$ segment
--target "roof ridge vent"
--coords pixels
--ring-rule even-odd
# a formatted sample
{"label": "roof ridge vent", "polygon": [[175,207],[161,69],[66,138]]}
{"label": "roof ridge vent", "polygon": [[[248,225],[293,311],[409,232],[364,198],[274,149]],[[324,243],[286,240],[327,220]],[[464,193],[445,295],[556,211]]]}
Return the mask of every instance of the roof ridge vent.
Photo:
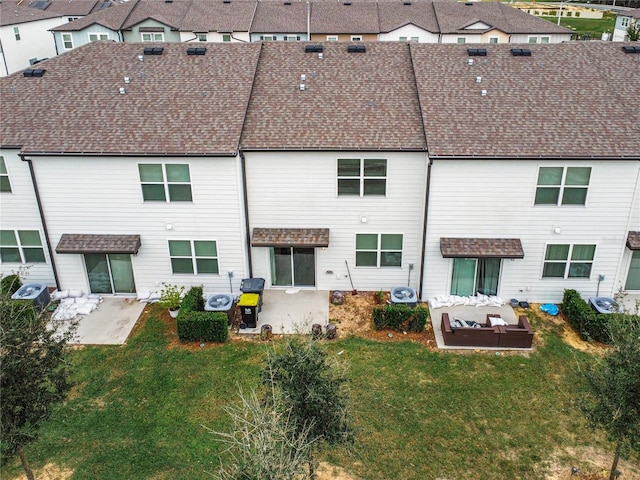
{"label": "roof ridge vent", "polygon": [[513,48],[511,49],[510,49],[512,56],[528,56],[528,57],[532,56],[532,53],[530,49],[520,48]]}
{"label": "roof ridge vent", "polygon": [[323,52],[323,45],[305,45],[305,53],[319,53]]}
{"label": "roof ridge vent", "polygon": [[366,46],[364,45],[348,45],[347,50],[348,53],[365,53],[366,51]]}
{"label": "roof ridge vent", "polygon": [[46,69],[25,69],[23,73],[24,78],[25,77],[42,77],[46,73]]}
{"label": "roof ridge vent", "polygon": [[164,50],[164,47],[145,47],[143,51],[144,56],[145,55],[162,55]]}
{"label": "roof ridge vent", "polygon": [[409,6],[413,4],[409,1],[404,1],[403,4],[405,6]]}
{"label": "roof ridge vent", "polygon": [[205,55],[206,53],[206,47],[191,47],[187,48],[187,55]]}
{"label": "roof ridge vent", "polygon": [[343,5],[348,6],[352,5],[352,2],[344,2]]}
{"label": "roof ridge vent", "polygon": [[469,57],[476,56],[487,56],[487,52],[486,48],[467,48],[467,52]]}
{"label": "roof ridge vent", "polygon": [[622,49],[624,52],[625,53],[640,53],[640,47],[638,46],[623,46]]}
{"label": "roof ridge vent", "polygon": [[292,3],[290,1],[286,1],[285,0],[284,5],[291,5]]}

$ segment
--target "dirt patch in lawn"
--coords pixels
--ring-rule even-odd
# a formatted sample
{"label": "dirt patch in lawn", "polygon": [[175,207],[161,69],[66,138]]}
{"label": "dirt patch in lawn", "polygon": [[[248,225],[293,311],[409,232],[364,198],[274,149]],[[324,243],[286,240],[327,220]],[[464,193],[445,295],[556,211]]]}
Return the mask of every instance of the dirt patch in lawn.
{"label": "dirt patch in lawn", "polygon": [[[567,479],[584,480],[604,480],[609,478],[609,473],[613,459],[614,453],[596,449],[591,447],[567,447],[553,453],[551,457],[551,461],[546,470],[547,472],[546,480],[563,480]],[[621,459],[618,465],[618,469],[621,473],[620,477],[629,480],[640,480],[640,466],[636,463],[631,462]],[[572,475],[572,467],[576,467],[578,470],[576,474]]]}
{"label": "dirt patch in lawn", "polygon": [[[52,463],[48,463],[41,469],[34,469],[33,472],[35,477],[39,480],[67,480],[71,478],[74,473],[74,471],[70,469],[58,466]],[[21,473],[11,479],[12,480],[18,480],[24,478],[24,473]]]}
{"label": "dirt patch in lawn", "polygon": [[356,477],[350,474],[344,469],[340,467],[332,465],[328,463],[324,462],[320,462],[319,466],[317,470],[317,480],[359,480],[359,477]]}

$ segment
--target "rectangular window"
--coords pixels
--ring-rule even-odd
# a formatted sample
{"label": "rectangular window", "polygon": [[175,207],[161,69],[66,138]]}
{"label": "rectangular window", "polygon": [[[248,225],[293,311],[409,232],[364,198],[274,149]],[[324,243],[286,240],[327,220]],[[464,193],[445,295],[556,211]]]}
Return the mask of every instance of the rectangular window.
{"label": "rectangular window", "polygon": [[337,171],[338,185],[338,195],[355,195],[359,196],[380,195],[386,195],[387,159],[352,159],[338,159]]}
{"label": "rectangular window", "polygon": [[495,44],[499,43],[499,38],[497,37],[490,37],[489,39],[489,43],[491,44]]}
{"label": "rectangular window", "polygon": [[62,33],[62,37],[63,47],[66,51],[67,50],[73,49],[73,43],[72,34],[70,33]]}
{"label": "rectangular window", "polygon": [[71,22],[78,19],[80,17],[69,17],[67,18],[68,22]]}
{"label": "rectangular window", "polygon": [[168,240],[172,272],[175,274],[219,274],[217,246],[217,241],[189,240]]}
{"label": "rectangular window", "polygon": [[351,41],[362,41],[362,37],[360,36],[351,36]]}
{"label": "rectangular window", "polygon": [[409,39],[413,42],[417,42],[418,44],[419,40],[419,37],[412,37]]}
{"label": "rectangular window", "polygon": [[640,291],[640,250],[635,250],[633,252],[625,286],[625,290],[629,291],[630,290],[636,291],[636,290]]}
{"label": "rectangular window", "polygon": [[144,32],[142,33],[141,34],[142,38],[142,42],[164,42],[164,33],[160,32],[156,33],[157,32]]}
{"label": "rectangular window", "polygon": [[39,232],[35,230],[0,230],[0,262],[5,263],[45,263],[45,257]]}
{"label": "rectangular window", "polygon": [[463,37],[458,37],[457,39],[457,43],[460,44],[464,44],[466,43],[466,39]]}
{"label": "rectangular window", "polygon": [[399,36],[399,41],[404,42],[406,42],[408,39],[409,38],[405,36],[401,36],[400,38]]}
{"label": "rectangular window", "polygon": [[0,156],[0,192],[6,192],[11,193],[12,191],[9,176],[6,167],[4,156]]}
{"label": "rectangular window", "polygon": [[231,42],[231,34],[223,34],[222,37],[223,42]]}
{"label": "rectangular window", "polygon": [[356,267],[400,267],[402,263],[403,234],[356,234]]}
{"label": "rectangular window", "polygon": [[185,164],[138,164],[143,197],[144,201],[192,201],[192,196],[190,178],[189,165]]}
{"label": "rectangular window", "polygon": [[630,23],[630,17],[622,17],[621,20],[621,25],[624,29],[625,28],[629,27]]}
{"label": "rectangular window", "polygon": [[326,37],[327,41],[336,42],[338,41],[338,37],[336,36],[328,36]]}
{"label": "rectangular window", "polygon": [[550,42],[550,37],[546,37],[544,36],[540,38],[540,43],[545,44],[551,43]]}
{"label": "rectangular window", "polygon": [[301,37],[296,35],[285,35],[284,40],[287,41],[300,41]]}
{"label": "rectangular window", "polygon": [[542,277],[545,278],[589,278],[595,253],[596,245],[562,244],[555,244],[551,245],[547,245]]}
{"label": "rectangular window", "polygon": [[[200,42],[207,42],[208,39],[207,34],[199,34],[197,35],[199,43]],[[223,35],[223,41],[231,41],[229,40],[224,40],[224,38],[225,36],[229,36],[230,37],[229,35]]]}
{"label": "rectangular window", "polygon": [[16,42],[17,41],[21,40],[21,36],[20,34],[19,27],[14,27],[13,30],[15,38]]}
{"label": "rectangular window", "polygon": [[537,42],[537,37],[528,37],[528,43],[531,44],[536,44]]}
{"label": "rectangular window", "polygon": [[540,167],[538,176],[535,200],[535,205],[585,205],[590,178],[591,171],[591,167]]}
{"label": "rectangular window", "polygon": [[263,35],[259,38],[263,41],[276,41],[277,39],[275,35]]}
{"label": "rectangular window", "polygon": [[88,34],[89,42],[94,42],[100,40],[108,40],[109,38],[108,34],[104,33],[90,33]]}

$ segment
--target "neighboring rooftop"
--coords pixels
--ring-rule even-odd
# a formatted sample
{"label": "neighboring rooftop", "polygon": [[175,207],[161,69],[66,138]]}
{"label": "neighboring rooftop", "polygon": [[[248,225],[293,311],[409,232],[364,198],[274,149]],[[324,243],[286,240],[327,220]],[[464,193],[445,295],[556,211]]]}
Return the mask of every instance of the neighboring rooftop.
{"label": "neighboring rooftop", "polygon": [[[104,41],[89,44],[39,64],[46,72],[41,78],[25,77],[21,72],[0,79],[0,113],[3,120],[0,132],[0,145],[22,145],[24,151],[108,154],[191,154],[230,155],[236,153],[261,44],[196,44],[207,49],[205,55],[187,55],[187,51],[193,44],[171,43],[163,44],[163,55],[142,55],[145,45],[108,42]],[[122,87],[127,93],[119,93]]]}
{"label": "neighboring rooftop", "polygon": [[308,17],[307,10],[308,6],[305,2],[295,1],[291,2],[273,1],[261,1],[257,3],[256,11],[251,28],[251,32],[262,33],[306,33],[308,29],[307,19]]}
{"label": "neighboring rooftop", "polygon": [[226,3],[222,0],[193,0],[192,6],[188,11],[184,18],[180,29],[183,31],[190,31],[198,33],[211,32],[229,33],[234,32],[248,32],[257,6],[257,2],[250,0],[233,0],[233,2]]}
{"label": "neighboring rooftop", "polygon": [[[322,59],[318,53],[305,53],[305,43],[267,42],[263,46],[242,139],[242,148],[255,149],[413,150],[424,150],[426,146],[415,84],[407,44],[393,42],[367,43],[365,53],[348,53],[346,43],[332,42],[323,43]],[[300,90],[300,84],[305,84],[304,90]]]}
{"label": "neighboring rooftop", "polygon": [[424,1],[390,0],[388,1],[379,1],[378,6],[379,24],[381,33],[387,33],[406,25],[411,24],[430,32],[435,33],[440,32],[432,1]]}
{"label": "neighboring rooftop", "polygon": [[47,12],[53,12],[65,16],[85,16],[95,12],[109,8],[116,3],[109,0],[50,0],[46,1],[40,0],[31,0],[28,5],[34,8],[42,8],[43,3],[48,4],[44,7]]}
{"label": "neighboring rooftop", "polygon": [[96,24],[115,31],[121,29],[124,23],[132,11],[137,5],[140,0],[130,0],[129,2],[118,4],[110,8],[101,10],[95,13],[61,25],[51,29],[53,31],[80,31],[92,25]]}
{"label": "neighboring rooftop", "polygon": [[6,26],[53,18],[58,18],[62,16],[59,14],[31,8],[25,6],[19,5],[12,1],[2,0],[0,3],[0,26]]}
{"label": "neighboring rooftop", "polygon": [[638,79],[640,75],[640,63],[637,55],[624,53],[619,42],[566,42],[554,45],[520,45],[531,51],[531,56],[513,56],[509,50],[518,46],[503,44],[482,45],[487,57],[469,57],[465,45],[412,44],[411,49],[428,141],[429,153],[432,157],[566,157],[570,158],[623,157],[640,158],[640,110],[635,102],[628,100],[638,97]]}
{"label": "neighboring rooftop", "polygon": [[345,0],[336,2],[326,1],[320,1],[311,4],[311,16],[310,20],[311,28],[311,33],[333,33],[338,34],[342,33],[346,34],[350,33],[365,34],[376,34],[380,33],[377,7],[376,3],[364,1],[358,1],[354,2]]}

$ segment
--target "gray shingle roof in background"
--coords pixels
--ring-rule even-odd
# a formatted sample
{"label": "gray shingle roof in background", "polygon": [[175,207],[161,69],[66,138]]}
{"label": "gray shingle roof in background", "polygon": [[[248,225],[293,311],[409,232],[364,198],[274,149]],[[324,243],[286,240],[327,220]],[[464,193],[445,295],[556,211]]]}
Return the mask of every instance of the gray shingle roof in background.
{"label": "gray shingle roof in background", "polygon": [[88,15],[99,10],[103,3],[103,0],[49,0],[50,4],[45,11],[59,13],[57,14],[68,16],[83,16]]}
{"label": "gray shingle roof in background", "polygon": [[[462,45],[410,44],[427,136],[430,156],[483,157],[640,157],[640,110],[636,99],[640,98],[640,63],[637,55],[625,54],[620,45],[603,42],[575,42],[552,45],[522,45],[531,50],[531,57],[512,57],[510,49],[519,46],[503,44],[482,45],[487,51],[487,57],[474,57],[474,65],[468,65],[467,47]],[[486,97],[480,94],[486,89]]]}
{"label": "gray shingle roof in background", "polygon": [[225,3],[221,0],[193,0],[192,5],[183,19],[180,29],[184,31],[203,32],[221,32],[225,33],[236,32],[245,32],[249,31],[257,4],[254,0],[234,0],[230,3]]}
{"label": "gray shingle roof in background", "polygon": [[120,30],[123,24],[132,11],[136,6],[140,0],[131,0],[125,3],[114,5],[114,6],[94,13],[85,17],[61,25],[50,30],[55,31],[62,31],[66,32],[73,31],[80,31],[94,24],[98,24],[114,31]]}
{"label": "gray shingle roof in background", "polygon": [[40,10],[34,8],[30,8],[26,6],[18,5],[14,2],[8,1],[0,1],[0,26],[18,25],[18,24],[40,20],[60,17],[61,15],[57,13]]}
{"label": "gray shingle roof in background", "polygon": [[259,1],[251,28],[251,32],[262,33],[306,33],[308,28],[307,21],[307,6],[306,2],[294,1],[287,5],[280,1]]}
{"label": "gray shingle roof in background", "polygon": [[412,24],[425,30],[434,33],[439,33],[439,28],[438,23],[433,6],[433,2],[429,1],[414,1],[396,0],[394,1],[379,1],[378,6],[380,32],[385,33],[392,31],[408,24]]}
{"label": "gray shingle roof in background", "polygon": [[311,4],[311,33],[334,33],[338,34],[342,33],[369,34],[376,34],[380,31],[378,18],[377,5],[376,3],[364,1],[357,2],[339,2],[322,1]]}
{"label": "gray shingle roof in background", "polygon": [[[426,147],[407,43],[366,43],[366,53],[347,53],[347,43],[324,42],[323,60],[315,53],[305,53],[304,43],[268,42],[263,47],[242,140],[242,147],[260,149],[354,149],[419,150]],[[304,92],[299,89],[302,74],[306,75]]]}
{"label": "gray shingle roof in background", "polygon": [[[22,145],[26,152],[55,152],[111,154],[234,154],[237,149],[261,44],[197,44],[207,48],[206,56],[186,55],[186,49],[194,44],[165,43],[163,55],[148,55],[138,59],[147,44],[131,44],[108,42],[94,42],[39,64],[46,72],[42,78],[24,78],[22,72],[0,79],[0,115],[3,119],[0,131],[0,145]],[[125,84],[124,76],[130,76],[131,84]],[[125,94],[119,94],[119,87],[127,88]]]}

